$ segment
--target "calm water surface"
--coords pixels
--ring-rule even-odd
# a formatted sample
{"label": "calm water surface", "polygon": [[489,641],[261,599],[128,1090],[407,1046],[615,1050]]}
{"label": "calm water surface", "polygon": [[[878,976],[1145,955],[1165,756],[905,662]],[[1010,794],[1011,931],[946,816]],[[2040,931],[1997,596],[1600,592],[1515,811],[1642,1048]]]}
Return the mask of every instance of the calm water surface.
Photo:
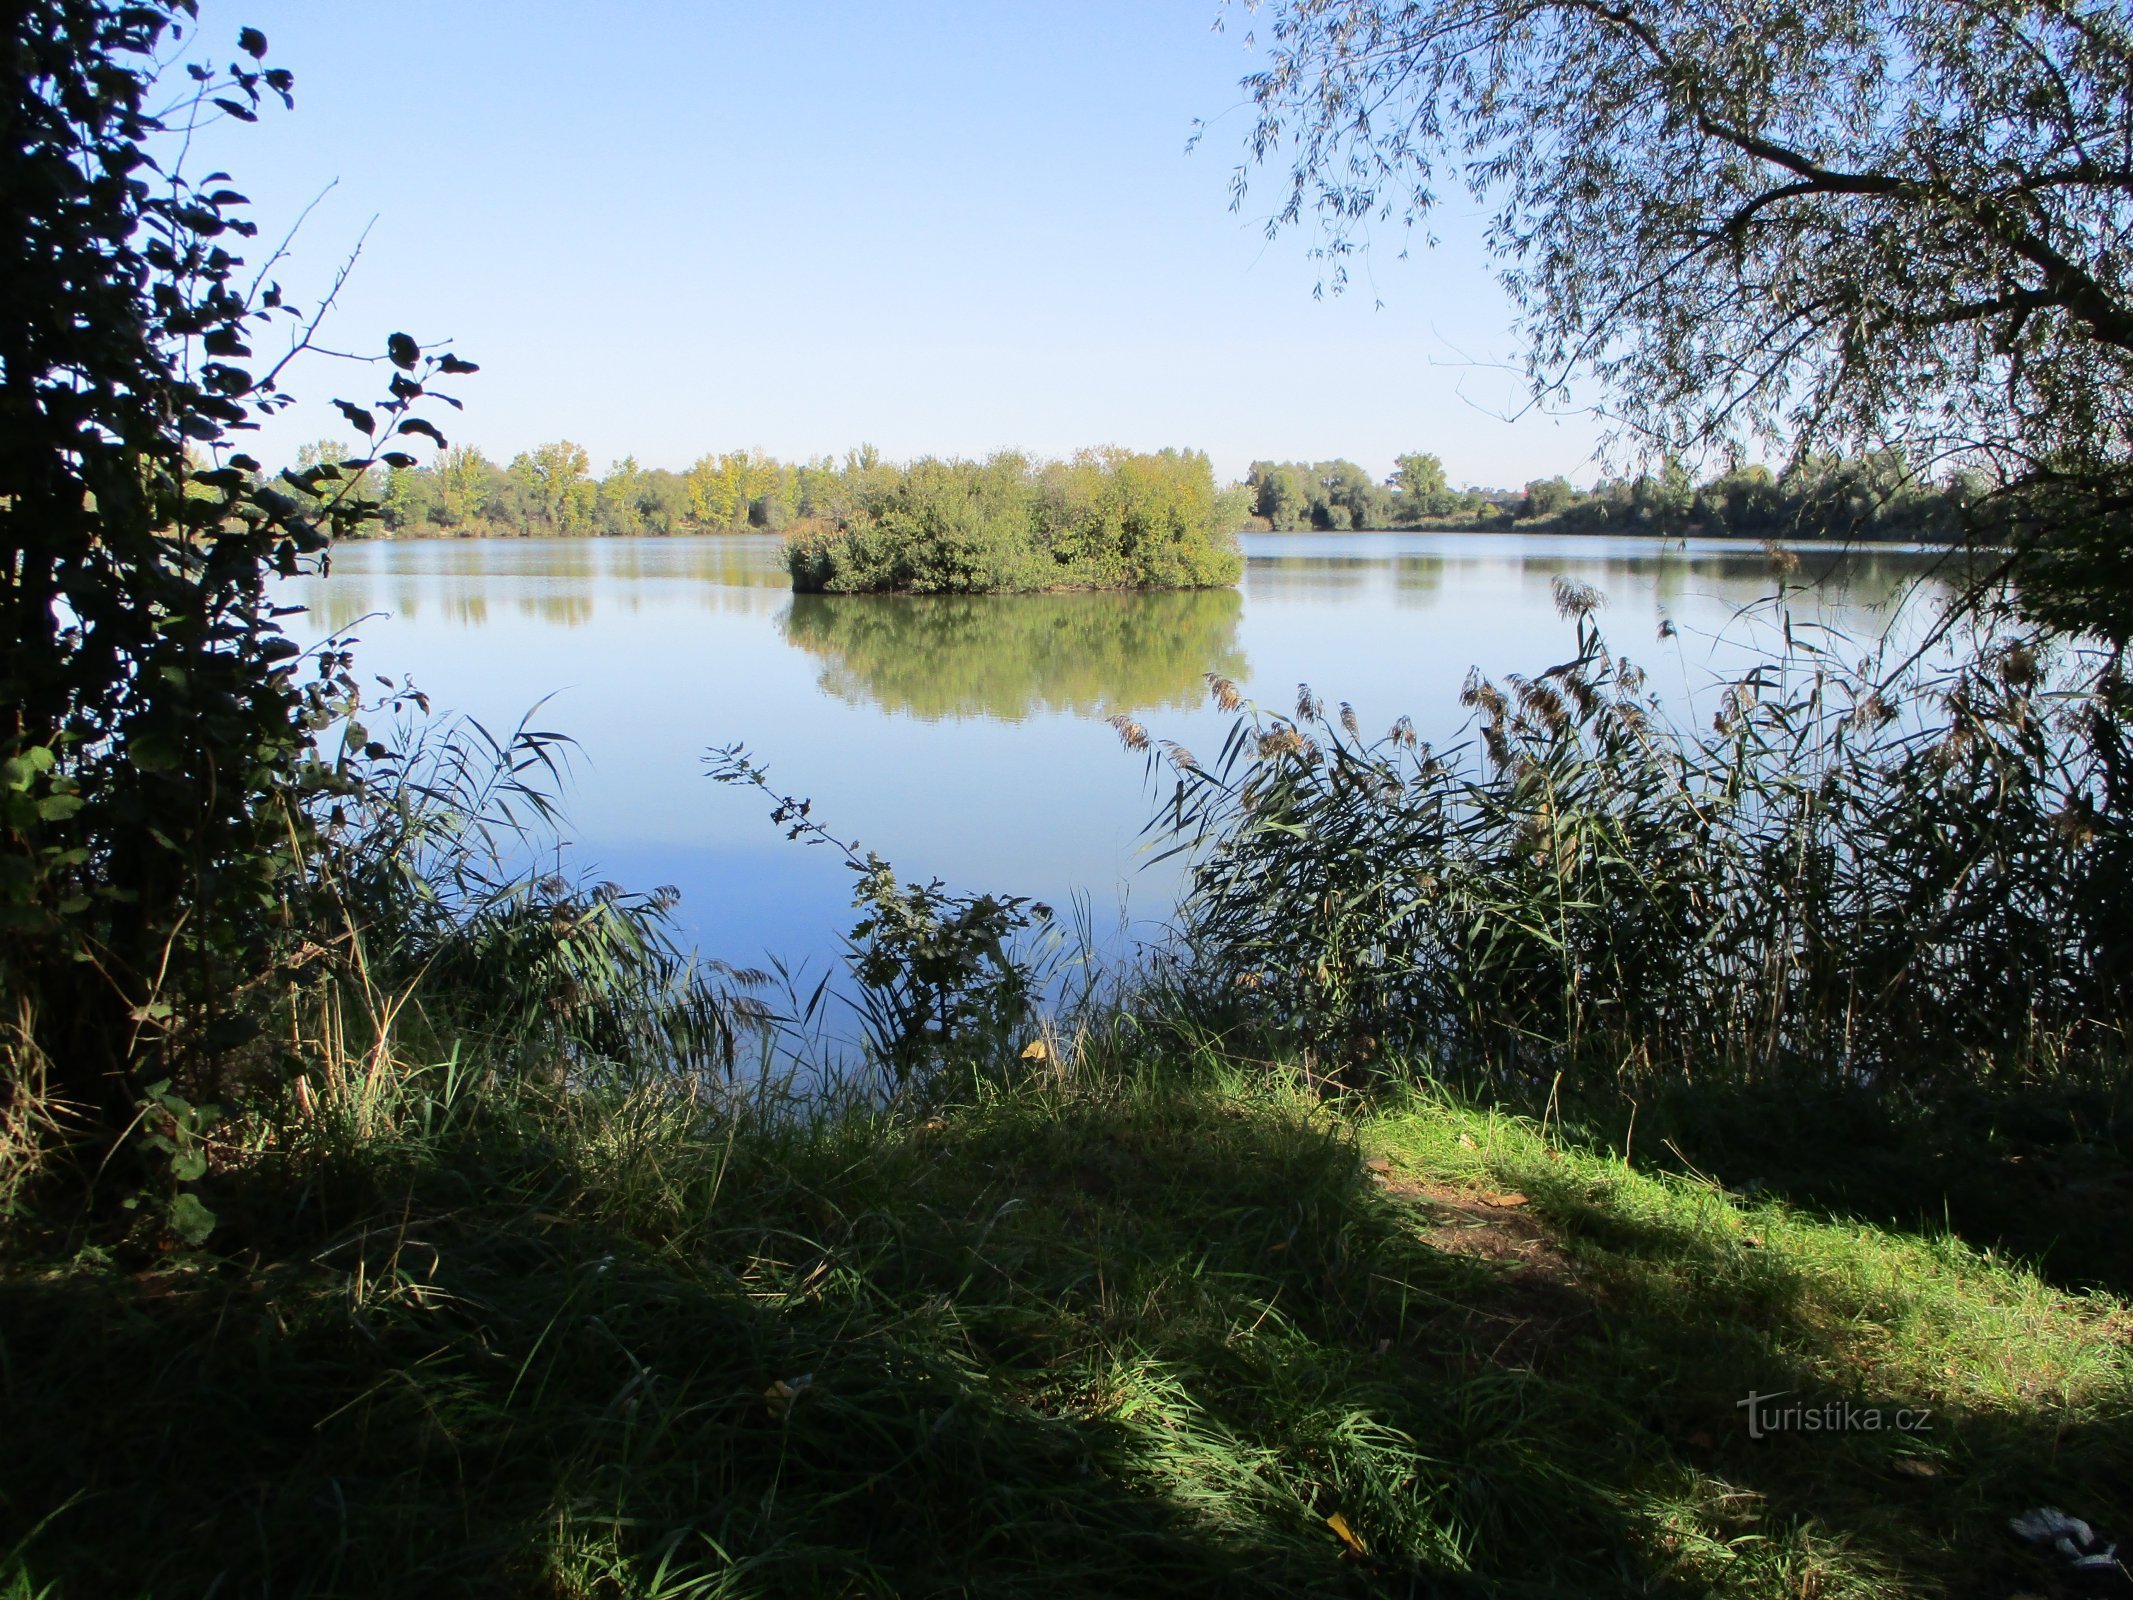
{"label": "calm water surface", "polygon": [[[1405,714],[1439,747],[1455,741],[1465,716],[1457,697],[1468,669],[1535,672],[1569,655],[1573,629],[1555,615],[1550,586],[1559,573],[1599,589],[1609,641],[1643,666],[1671,707],[1704,717],[1713,680],[1770,635],[1774,581],[1757,545],[1624,538],[1396,533],[1249,536],[1241,590],[1188,594],[941,598],[792,596],[773,537],[375,542],[339,548],[329,574],[288,585],[311,633],[353,631],[365,672],[409,675],[436,703],[506,731],[546,696],[536,722],[579,743],[567,802],[574,863],[634,888],[679,885],[682,919],[707,953],[753,963],[772,953],[821,968],[849,921],[850,872],[827,852],[785,842],[756,794],[707,782],[701,760],[709,747],[744,742],[782,790],[815,799],[815,817],[916,877],[1067,903],[1084,893],[1105,934],[1128,918],[1141,934],[1170,910],[1176,867],[1143,867],[1141,830],[1154,804],[1142,757],[1124,752],[1105,719],[1120,711],[1211,759],[1230,722],[1209,706],[1203,675],[1221,672],[1268,706],[1292,706],[1299,681],[1355,706],[1367,732]],[[1929,554],[1884,548],[1852,555],[1809,553],[1786,598],[1795,630],[1831,625],[1863,640],[1922,608],[1913,587],[1933,588]]]}

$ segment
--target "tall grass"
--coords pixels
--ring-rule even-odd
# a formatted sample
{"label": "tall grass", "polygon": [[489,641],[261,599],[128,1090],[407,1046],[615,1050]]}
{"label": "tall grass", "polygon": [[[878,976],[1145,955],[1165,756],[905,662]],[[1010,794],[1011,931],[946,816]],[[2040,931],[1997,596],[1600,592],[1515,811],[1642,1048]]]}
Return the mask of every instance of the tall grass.
{"label": "tall grass", "polygon": [[50,1064],[38,1044],[31,1004],[26,997],[17,997],[15,1016],[0,1023],[0,1223],[14,1217],[26,1189],[42,1170],[46,1158],[67,1132],[63,1106],[55,1102],[50,1083]]}
{"label": "tall grass", "polygon": [[[1558,606],[1577,629],[1572,658],[1537,675],[1468,679],[1469,739],[1444,753],[1418,742],[1406,719],[1375,741],[1304,686],[1293,716],[1240,705],[1233,684],[1214,680],[1216,702],[1240,714],[1212,767],[1174,751],[1178,785],[1155,829],[1193,856],[1177,969],[1203,1011],[1299,1040],[1329,1062],[1361,1067],[1390,1052],[1417,1053],[1444,1068],[1547,1083],[1554,1073],[1800,1078],[1907,1088],[2119,1055],[2133,1008],[2133,840],[2126,718],[2133,696],[2119,661],[2054,660],[2036,637],[1987,637],[1956,667],[1854,663],[1788,629],[1789,646],[1732,684],[1709,730],[1679,728],[1594,625],[1595,594],[1558,581]],[[1125,721],[1127,743],[1147,746],[1145,731]]]}
{"label": "tall grass", "polygon": [[562,1083],[653,1076],[706,1080],[728,1072],[766,1014],[752,994],[765,976],[700,956],[671,920],[678,891],[663,887],[645,893],[565,875],[553,841],[568,740],[524,723],[502,738],[470,718],[415,724],[338,803],[315,872],[314,922],[331,929],[311,984],[290,993],[290,1016],[300,1047],[307,1022],[323,1031],[313,1046],[340,1055],[352,1025],[372,1053],[447,1041],[455,1049]]}

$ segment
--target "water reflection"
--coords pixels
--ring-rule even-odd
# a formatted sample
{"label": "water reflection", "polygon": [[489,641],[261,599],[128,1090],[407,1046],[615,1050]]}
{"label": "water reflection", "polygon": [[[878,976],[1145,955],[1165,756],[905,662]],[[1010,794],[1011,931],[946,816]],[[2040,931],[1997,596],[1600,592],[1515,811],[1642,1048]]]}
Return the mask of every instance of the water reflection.
{"label": "water reflection", "polygon": [[824,692],[848,704],[876,706],[928,720],[982,718],[1013,722],[1041,713],[1099,714],[1118,710],[1192,706],[1202,699],[1207,672],[1243,679],[1250,665],[1236,638],[1243,604],[1234,590],[1167,593],[920,597],[797,595],[779,621],[786,641],[825,661],[818,681]]}
{"label": "water reflection", "polygon": [[1374,559],[1330,554],[1323,556],[1288,555],[1267,557],[1248,556],[1244,584],[1255,599],[1282,600],[1321,598],[1361,593],[1394,570],[1390,559]]}
{"label": "water reflection", "polygon": [[1782,615],[1754,603],[1777,592],[1765,551],[1753,542],[1673,544],[1648,538],[1403,534],[1252,535],[1241,592],[935,598],[791,596],[776,537],[368,542],[335,550],[330,576],[293,580],[276,597],[311,609],[291,627],[307,639],[356,625],[365,672],[412,676],[437,702],[506,730],[545,696],[540,722],[578,740],[566,802],[574,859],[626,884],[681,884],[683,919],[708,950],[734,958],[837,959],[836,930],[848,924],[849,876],[826,854],[785,847],[759,807],[702,780],[702,751],[739,739],[824,818],[912,874],[1064,902],[1079,889],[1106,909],[1129,883],[1137,915],[1162,916],[1174,902],[1181,862],[1142,867],[1141,830],[1151,810],[1144,765],[1093,718],[1129,709],[1155,734],[1211,756],[1229,734],[1229,718],[1208,702],[1201,675],[1220,672],[1265,706],[1293,705],[1298,681],[1353,705],[1371,730],[1404,713],[1439,747],[1460,738],[1466,672],[1534,672],[1566,656],[1574,637],[1552,602],[1559,573],[1605,593],[1600,622],[1615,647],[1634,654],[1683,726],[1707,726],[1720,681],[1805,622],[1870,639],[1890,624],[1894,603],[1940,559],[1911,549],[1799,547]]}
{"label": "water reflection", "polygon": [[382,613],[407,623],[419,619],[471,628],[486,626],[494,616],[512,615],[563,628],[582,628],[604,612],[639,610],[645,603],[664,604],[679,593],[715,615],[765,615],[777,609],[790,585],[774,535],[675,539],[521,540],[513,539],[384,541],[345,545],[334,552],[329,574],[295,580],[293,601],[307,607],[317,629],[337,634]]}
{"label": "water reflection", "polygon": [[1446,562],[1443,556],[1435,554],[1409,554],[1395,558],[1393,602],[1400,608],[1427,608],[1435,605],[1444,587],[1446,576]]}
{"label": "water reflection", "polygon": [[[1280,608],[1336,606],[1444,613],[1448,604],[1461,616],[1477,605],[1502,607],[1506,621],[1528,622],[1552,614],[1554,581],[1568,575],[1601,591],[1617,627],[1647,613],[1657,619],[1693,615],[1703,624],[1715,625],[1776,598],[1781,585],[1771,549],[1752,541],[1672,541],[1630,536],[1409,534],[1260,535],[1249,539],[1244,591],[1250,601]],[[1812,615],[1837,615],[1871,635],[1922,584],[1929,595],[1963,579],[1968,570],[1961,557],[1905,546],[1794,545],[1780,559],[1787,608]]]}
{"label": "water reflection", "polygon": [[1772,552],[1758,546],[1684,549],[1655,542],[1653,548],[1632,552],[1598,551],[1574,564],[1557,553],[1523,554],[1517,564],[1522,591],[1538,601],[1549,596],[1555,575],[1568,571],[1604,592],[1630,593],[1648,589],[1661,600],[1691,594],[1718,594],[1738,604],[1777,594],[1780,563],[1788,592],[1812,591],[1821,601],[1872,610],[1887,608],[1923,579],[1950,571],[1943,555],[1909,548],[1865,549],[1808,548],[1787,550],[1775,565]]}

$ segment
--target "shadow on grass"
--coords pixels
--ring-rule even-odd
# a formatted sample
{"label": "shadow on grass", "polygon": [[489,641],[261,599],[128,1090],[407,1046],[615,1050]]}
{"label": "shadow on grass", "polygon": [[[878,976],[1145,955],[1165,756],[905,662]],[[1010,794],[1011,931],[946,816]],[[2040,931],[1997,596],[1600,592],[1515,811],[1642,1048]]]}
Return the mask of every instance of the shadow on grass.
{"label": "shadow on grass", "polygon": [[[1700,1228],[1643,1208],[1618,1207],[1543,1175],[1534,1193],[1601,1306],[1606,1348],[1576,1352],[1558,1374],[1573,1386],[1642,1385],[1634,1406],[1642,1426],[1666,1438],[1712,1501],[1717,1523],[1760,1535],[1790,1524],[1886,1576],[1889,1592],[1972,1594],[2056,1593],[2061,1572],[2010,1537],[2008,1519],[2039,1505],[2064,1505],[2111,1529],[2133,1519],[2133,1439],[2124,1408],[2123,1318],[2079,1323],[2063,1301],[2039,1311],[2006,1276],[1994,1282],[1969,1259],[1952,1258],[1935,1292],[1925,1287],[1927,1247],[1881,1237],[1858,1252],[1767,1249],[1753,1232]],[[1931,1359],[1919,1347],[1944,1338]]]}
{"label": "shadow on grass", "polygon": [[1594,1103],[1581,1132],[1604,1147],[1619,1150],[1628,1136],[1645,1162],[1706,1175],[1738,1194],[1771,1196],[1816,1212],[1924,1234],[1953,1233],[1978,1249],[2017,1255],[2059,1286],[2133,1296],[2133,1234],[2123,1223],[2133,1203],[2133,1084],[1952,1088],[1925,1105],[1896,1105],[1862,1090],[1703,1086],[1646,1097],[1632,1131],[1625,1103]]}
{"label": "shadow on grass", "polygon": [[[610,1233],[527,1217],[523,1239],[424,1215],[419,1207],[397,1228],[324,1251],[344,1282],[329,1289],[313,1262],[285,1262],[167,1290],[160,1275],[75,1274],[9,1282],[0,1299],[8,1361],[0,1548],[58,1509],[28,1553],[27,1571],[62,1596],[491,1594],[640,1592],[663,1562],[676,1593],[938,1593],[978,1578],[994,1592],[1125,1592],[1127,1574],[1190,1592],[1250,1592],[1266,1554],[1102,1473],[1099,1452],[1078,1428],[1014,1405],[944,1334],[940,1307],[839,1319],[679,1275]],[[807,1373],[796,1401],[774,1407],[764,1389]],[[352,1293],[358,1259],[376,1286]]]}
{"label": "shadow on grass", "polygon": [[[1514,1260],[1448,1250],[1440,1216],[1375,1181],[1344,1134],[1292,1112],[1175,1092],[1043,1105],[1034,1095],[894,1138],[834,1132],[739,1142],[716,1174],[702,1150],[643,1197],[523,1139],[330,1180],[257,1171],[216,1194],[218,1260],[6,1265],[0,1296],[0,1552],[29,1536],[24,1570],[60,1597],[147,1594],[1078,1594],[1769,1593],[1782,1564],[1828,1564],[1813,1592],[1881,1592],[1891,1573],[1956,1573],[1985,1560],[2003,1503],[2123,1462],[2115,1441],[2064,1437],[2048,1415],[1936,1419],[1934,1478],[1898,1476],[1894,1439],[1748,1441],[1736,1403],[1748,1387],[1812,1392],[1838,1341],[1804,1282],[1728,1277],[1703,1236],[1617,1215],[1572,1189],[1535,1197],[1570,1254]],[[1644,1293],[1640,1275],[1662,1268],[1701,1289]],[[1353,1553],[1324,1520],[1337,1512],[1368,1553]]]}

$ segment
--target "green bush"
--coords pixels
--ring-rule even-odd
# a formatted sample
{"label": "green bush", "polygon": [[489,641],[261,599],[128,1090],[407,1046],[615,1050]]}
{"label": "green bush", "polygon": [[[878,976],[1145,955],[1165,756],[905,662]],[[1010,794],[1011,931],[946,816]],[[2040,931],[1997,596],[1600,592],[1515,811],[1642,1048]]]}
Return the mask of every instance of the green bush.
{"label": "green bush", "polygon": [[834,523],[812,523],[789,534],[785,550],[795,589],[802,592],[1004,593],[1077,588],[1197,588],[1233,585],[1243,569],[1232,531],[1237,507],[1218,491],[1206,456],[1171,450],[1149,455],[1108,449],[1082,452],[1069,462],[1038,463],[1010,452],[979,462],[925,458],[865,486],[852,509]]}

